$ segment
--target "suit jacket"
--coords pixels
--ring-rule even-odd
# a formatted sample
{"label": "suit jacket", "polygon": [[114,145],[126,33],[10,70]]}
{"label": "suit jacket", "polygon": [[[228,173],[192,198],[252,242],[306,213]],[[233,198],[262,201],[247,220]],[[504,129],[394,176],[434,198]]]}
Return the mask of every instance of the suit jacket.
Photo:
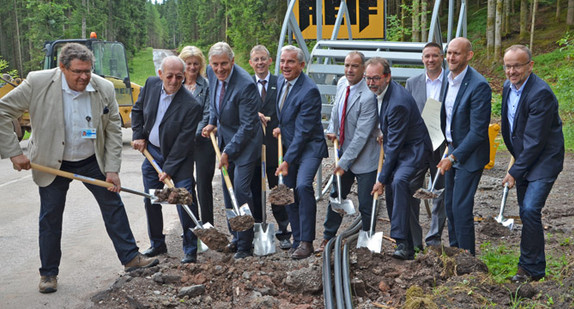
{"label": "suit jacket", "polygon": [[555,177],[562,171],[564,158],[564,139],[562,129],[562,123],[558,111],[558,101],[548,84],[532,72],[528,79],[521,95],[515,116],[513,131],[511,135],[507,117],[508,111],[507,103],[511,85],[508,80],[504,83],[502,99],[502,133],[506,146],[516,160],[509,172],[515,179],[525,179],[529,181],[534,181],[542,178]]}
{"label": "suit jacket", "polygon": [[432,144],[425,125],[412,95],[403,87],[395,81],[391,81],[383,98],[380,117],[380,127],[383,134],[383,143],[385,155],[385,159],[382,170],[378,179],[382,184],[390,184],[391,182],[393,173],[400,168],[412,168],[414,171],[422,168],[428,163],[428,159],[432,151]]}
{"label": "suit jacket", "polygon": [[260,158],[262,141],[262,130],[259,117],[257,112],[260,110],[261,100],[258,90],[251,76],[243,69],[235,64],[228,83],[225,90],[221,111],[218,112],[216,105],[220,102],[216,102],[218,87],[218,80],[210,66],[206,69],[210,86],[210,118],[209,123],[218,127],[218,141],[221,150],[229,155],[229,160],[241,165]]}
{"label": "suit jacket", "polygon": [[[407,79],[405,89],[409,91],[415,100],[417,104],[418,109],[421,114],[427,101],[426,78],[426,72],[421,74],[411,77]],[[439,101],[443,102],[446,88],[447,80],[447,71],[443,68],[442,73],[442,81],[441,90],[439,96]]]}
{"label": "suit jacket", "polygon": [[208,138],[202,137],[202,129],[208,124],[209,120],[210,113],[209,96],[209,84],[207,80],[203,76],[199,75],[196,80],[196,87],[195,92],[193,95],[196,100],[200,105],[202,107],[203,113],[201,120],[197,127],[196,134],[195,133],[196,142],[210,142]]}
{"label": "suit jacket", "polygon": [[[489,161],[490,148],[488,130],[490,120],[491,106],[491,89],[485,78],[473,68],[468,65],[468,69],[461,83],[453,108],[451,126],[451,132],[453,149],[449,149],[449,154],[453,154],[458,162],[458,166],[470,172],[474,172],[484,168]],[[441,127],[444,134],[446,130],[446,115],[445,104],[443,103],[441,109]],[[444,96],[448,94],[448,86]]]}
{"label": "suit jacket", "polygon": [[[277,87],[277,76],[270,73],[269,81],[267,85],[266,96],[261,108],[260,112],[271,118],[267,123],[263,140],[263,142],[266,146],[266,162],[268,167],[278,167],[278,142],[277,138],[273,137],[272,131],[279,126],[279,122],[276,111]],[[254,75],[253,79],[256,83],[256,78]]]}
{"label": "suit jacket", "polygon": [[[48,70],[30,72],[25,81],[0,100],[0,154],[3,159],[23,154],[13,130],[11,119],[19,117],[25,110],[29,112],[34,131],[29,144],[29,157],[31,162],[59,169],[63,160],[65,135],[62,87],[62,73],[58,67]],[[94,142],[95,152],[98,164],[102,173],[111,172],[119,172],[121,163],[122,138],[120,117],[112,83],[92,73],[90,83],[95,90],[89,93],[92,112],[92,124],[96,129],[96,138]],[[32,170],[33,180],[41,187],[49,186],[55,178],[53,175]]]}
{"label": "suit jacket", "polygon": [[[159,132],[160,148],[164,161],[162,169],[176,181],[193,177],[195,133],[202,116],[202,108],[189,91],[183,85],[175,94],[159,126]],[[162,80],[155,75],[147,79],[132,110],[132,139],[149,139],[149,135],[155,123],[163,84]]]}
{"label": "suit jacket", "polygon": [[[355,87],[353,95],[348,98],[346,114],[345,131],[345,138],[341,146],[341,156],[338,165],[346,171],[350,170],[355,174],[361,174],[371,172],[377,169],[377,165],[380,147],[376,140],[379,134],[376,96],[368,87],[365,80],[363,78]],[[340,79],[337,88],[337,93],[332,111],[327,133],[331,133],[339,135],[340,128],[339,113],[340,104],[344,104],[344,100],[348,83],[347,79],[344,77]]]}
{"label": "suit jacket", "polygon": [[321,112],[322,104],[319,91],[315,83],[305,74],[301,73],[296,82],[292,87],[284,103],[282,110],[279,110],[279,104],[285,79],[282,75],[278,77],[277,85],[278,91],[276,110],[279,118],[279,126],[281,130],[282,142],[285,147],[286,151],[284,155],[284,160],[290,164],[296,164],[307,158],[324,158],[328,157],[328,153],[321,121]]}

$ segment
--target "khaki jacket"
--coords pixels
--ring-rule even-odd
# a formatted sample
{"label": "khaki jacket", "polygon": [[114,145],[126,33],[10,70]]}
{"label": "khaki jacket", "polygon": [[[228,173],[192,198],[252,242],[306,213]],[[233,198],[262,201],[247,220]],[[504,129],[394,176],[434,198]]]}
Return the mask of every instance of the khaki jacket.
{"label": "khaki jacket", "polygon": [[[15,89],[0,99],[0,156],[3,160],[23,153],[12,128],[11,119],[19,117],[24,111],[29,110],[30,117],[33,130],[29,144],[29,158],[31,162],[59,169],[63,159],[65,135],[62,90],[62,71],[58,68],[47,70],[30,72],[24,82]],[[111,172],[119,172],[121,163],[122,138],[120,117],[112,83],[98,76],[93,73],[90,83],[96,91],[90,93],[92,113],[92,125],[97,129],[97,134],[94,144],[97,161],[102,173]],[[55,175],[33,171],[33,179],[41,187],[47,186],[55,179]]]}

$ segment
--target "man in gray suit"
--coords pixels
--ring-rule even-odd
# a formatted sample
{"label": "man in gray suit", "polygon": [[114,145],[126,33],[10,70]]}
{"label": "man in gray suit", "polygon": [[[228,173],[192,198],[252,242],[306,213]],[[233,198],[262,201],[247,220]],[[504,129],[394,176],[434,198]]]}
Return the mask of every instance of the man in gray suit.
{"label": "man in gray suit", "polygon": [[[333,174],[341,173],[341,197],[346,198],[356,177],[358,186],[359,209],[362,217],[362,229],[367,232],[370,227],[371,216],[377,214],[371,214],[371,206],[372,198],[370,194],[372,188],[376,181],[376,171],[380,147],[376,140],[379,134],[377,112],[376,97],[369,89],[363,77],[365,70],[365,58],[363,54],[353,50],[346,56],[344,64],[345,75],[338,83],[338,88],[326,136],[331,141],[338,139],[340,143],[339,153],[340,157],[339,165],[335,167]],[[332,210],[330,202],[324,224],[324,231],[323,240],[317,252],[322,252],[328,241],[335,236],[342,220],[342,215]],[[334,186],[330,196],[338,196]]]}
{"label": "man in gray suit", "polygon": [[[442,49],[440,45],[434,42],[429,42],[424,47],[422,53],[422,60],[425,67],[425,73],[409,78],[406,82],[406,88],[413,96],[421,113],[428,98],[442,102],[446,85],[446,72],[442,67],[444,57]],[[432,211],[431,224],[425,239],[427,246],[432,245],[440,245],[442,232],[446,221],[446,213],[444,205],[444,196],[442,191],[437,198],[432,200],[433,206]],[[440,160],[446,146],[445,143],[433,152],[430,165],[430,173],[432,178],[435,175],[437,170],[436,166]],[[418,218],[410,217],[417,220],[411,220],[411,228],[414,229],[413,234],[414,245],[422,248],[422,230],[418,222]],[[436,179],[435,188],[439,190],[444,188],[444,177],[441,176]],[[440,118],[439,113],[435,117]],[[434,177],[431,181],[435,181]]]}

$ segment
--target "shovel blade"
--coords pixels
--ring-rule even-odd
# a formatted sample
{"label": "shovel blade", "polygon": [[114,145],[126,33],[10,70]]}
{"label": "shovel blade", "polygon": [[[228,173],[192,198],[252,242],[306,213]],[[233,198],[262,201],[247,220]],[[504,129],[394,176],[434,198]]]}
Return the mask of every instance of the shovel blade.
{"label": "shovel blade", "polygon": [[371,252],[376,253],[381,253],[382,248],[383,232],[378,232],[374,234],[370,237],[368,231],[360,231],[357,243],[357,248],[361,248],[364,247],[368,248]]}
{"label": "shovel blade", "polygon": [[258,256],[264,256],[273,254],[276,252],[275,239],[275,229],[274,224],[270,223],[265,226],[261,223],[254,223],[254,234],[253,247],[254,245],[253,253]]}
{"label": "shovel blade", "polygon": [[514,219],[507,219],[501,222],[501,224],[505,227],[509,228],[509,230],[512,230],[514,225]]}
{"label": "shovel blade", "polygon": [[149,197],[152,204],[172,205],[176,205],[177,204],[173,204],[166,202],[168,201],[159,201],[158,197],[156,195],[155,197],[155,192],[163,189],[149,189],[149,191],[150,197]]}
{"label": "shovel blade", "polygon": [[240,215],[245,216],[252,216],[251,210],[250,209],[247,203],[245,203],[239,207],[239,211]]}
{"label": "shovel blade", "polygon": [[233,209],[226,209],[226,211],[225,209],[226,215],[228,219],[228,220],[233,218],[237,216],[238,216]]}
{"label": "shovel blade", "polygon": [[329,199],[332,210],[341,214],[342,215],[351,215],[355,214],[356,211],[354,205],[352,201],[348,199],[345,199],[341,201],[337,198],[331,197]]}

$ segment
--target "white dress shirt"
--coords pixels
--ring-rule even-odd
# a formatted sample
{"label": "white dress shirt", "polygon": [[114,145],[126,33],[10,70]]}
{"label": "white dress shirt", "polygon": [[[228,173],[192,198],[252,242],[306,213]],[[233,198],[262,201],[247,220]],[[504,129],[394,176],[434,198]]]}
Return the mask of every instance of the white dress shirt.
{"label": "white dress shirt", "polygon": [[159,133],[159,127],[164,116],[172,101],[175,94],[168,95],[162,85],[162,88],[159,101],[158,108],[155,121],[149,136],[149,142],[153,145],[157,147],[161,146],[160,142]]}
{"label": "white dress shirt", "polygon": [[453,79],[451,71],[448,75],[448,79],[449,87],[445,99],[446,123],[445,132],[446,138],[449,143],[452,143],[451,126],[453,109],[458,92],[463,79],[466,74],[468,70],[468,64],[464,70]]}
{"label": "white dress shirt", "polygon": [[[266,91],[266,93],[268,88],[270,77],[270,73],[269,71],[267,75],[264,79],[260,79],[256,74],[256,82],[260,96],[261,96],[261,93],[264,86]],[[262,81],[264,80],[266,81],[265,85],[264,85],[258,81]]]}
{"label": "white dress shirt", "polygon": [[426,95],[427,99],[431,98],[435,100],[440,101],[440,93],[442,85],[443,76],[443,72],[441,67],[441,71],[438,77],[434,80],[432,80],[426,73]]}

